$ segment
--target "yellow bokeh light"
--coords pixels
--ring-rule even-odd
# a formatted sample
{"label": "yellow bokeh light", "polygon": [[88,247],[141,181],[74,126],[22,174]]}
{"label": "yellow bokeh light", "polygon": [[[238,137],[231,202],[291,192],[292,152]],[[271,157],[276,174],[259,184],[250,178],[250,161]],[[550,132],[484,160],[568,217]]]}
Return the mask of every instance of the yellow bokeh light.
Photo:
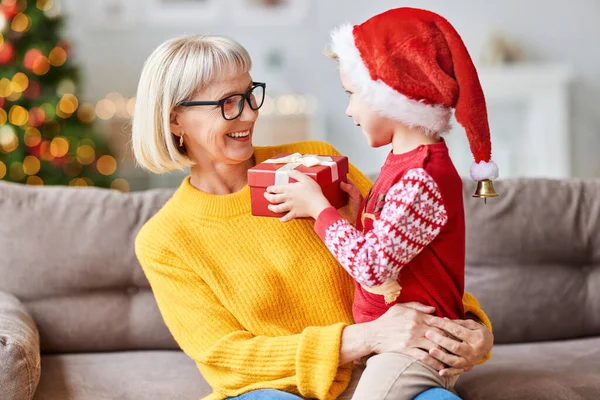
{"label": "yellow bokeh light", "polygon": [[0,126],[4,125],[7,121],[7,115],[5,110],[1,108],[0,109]]}
{"label": "yellow bokeh light", "polygon": [[65,114],[69,114],[69,115],[74,113],[78,107],[79,103],[77,98],[75,95],[71,94],[65,94],[61,99],[59,102],[58,106],[61,112]]}
{"label": "yellow bokeh light", "polygon": [[0,78],[0,97],[6,97],[10,96],[13,92],[13,82],[10,80],[6,78],[2,78],[1,80]]}
{"label": "yellow bokeh light", "polygon": [[37,8],[43,11],[49,10],[49,9],[53,7],[53,0],[37,0],[36,5]]}
{"label": "yellow bokeh light", "polygon": [[117,162],[115,158],[108,155],[104,155],[99,158],[96,165],[99,172],[104,175],[107,176],[114,174],[117,168]]}
{"label": "yellow bokeh light", "polygon": [[67,54],[65,50],[63,48],[59,47],[54,47],[51,51],[48,57],[50,64],[57,67],[62,65],[66,62],[67,58]]}
{"label": "yellow bokeh light", "polygon": [[29,114],[27,110],[21,106],[15,105],[10,108],[9,114],[9,120],[13,125],[20,126],[24,125],[28,122]]}
{"label": "yellow bokeh light", "polygon": [[2,33],[0,33],[0,49],[4,43],[4,35],[3,37]]}
{"label": "yellow bokeh light", "polygon": [[[14,102],[20,99],[23,93],[14,91],[14,92],[10,94],[10,95],[6,97],[7,99]],[[14,86],[13,87],[14,89]]]}
{"label": "yellow bokeh light", "polygon": [[59,117],[64,119],[69,118],[72,114],[63,113],[57,105],[56,114]]}
{"label": "yellow bokeh light", "polygon": [[42,75],[46,74],[49,70],[50,68],[50,64],[48,60],[44,55],[40,56],[34,61],[32,69],[34,73],[38,75]]}
{"label": "yellow bokeh light", "polygon": [[11,179],[14,181],[21,181],[25,176],[25,174],[23,168],[23,164],[19,162],[13,162],[10,166],[9,174]]}
{"label": "yellow bokeh light", "polygon": [[50,152],[54,158],[59,158],[64,156],[68,153],[69,147],[69,143],[67,139],[59,136],[60,137],[55,137],[52,141],[50,145]]}
{"label": "yellow bokeh light", "polygon": [[23,169],[25,174],[30,175],[34,175],[38,173],[40,169],[41,163],[40,165],[40,161],[37,157],[33,156],[26,156],[23,162]]}
{"label": "yellow bokeh light", "polygon": [[0,130],[0,151],[7,153],[14,151],[18,147],[19,141],[16,135],[14,130],[11,126],[5,125]]}
{"label": "yellow bokeh light", "polygon": [[44,141],[41,143],[40,150],[40,158],[43,160],[47,161],[51,161],[55,158],[54,157],[50,152],[50,141]]}
{"label": "yellow bokeh light", "polygon": [[34,186],[43,186],[44,182],[43,181],[40,177],[36,176],[29,176],[26,182],[27,185]]}
{"label": "yellow bokeh light", "polygon": [[30,147],[34,147],[40,144],[40,143],[42,139],[41,134],[39,130],[33,127],[30,127],[25,130],[24,138],[24,142],[26,146]]}
{"label": "yellow bokeh light", "polygon": [[128,114],[132,117],[134,115],[134,111],[136,100],[136,98],[134,97],[130,99],[129,99],[126,106]]}
{"label": "yellow bokeh light", "polygon": [[77,160],[82,164],[86,165],[90,164],[94,161],[95,157],[95,149],[88,145],[83,145],[78,147],[76,154]]}
{"label": "yellow bokeh light", "polygon": [[95,110],[93,105],[88,103],[83,103],[78,109],[78,118],[84,123],[88,123],[88,124],[94,121],[96,116],[95,114]]}
{"label": "yellow bokeh light", "polygon": [[128,182],[124,179],[120,178],[113,180],[110,187],[113,189],[126,193],[130,191],[130,186]]}
{"label": "yellow bokeh light", "polygon": [[91,186],[90,187],[94,186],[94,182],[90,179],[92,178],[86,177],[81,178],[86,182],[87,186]]}
{"label": "yellow bokeh light", "polygon": [[13,76],[12,80],[13,86],[13,90],[17,92],[23,92],[28,88],[29,84],[29,80],[27,76],[23,73],[22,72],[18,72]]}
{"label": "yellow bokeh light", "polygon": [[107,94],[106,93],[105,99],[107,99],[115,103],[119,101],[124,99],[122,95],[120,93],[116,92],[111,92]]}
{"label": "yellow bokeh light", "polygon": [[112,101],[107,99],[103,99],[98,102],[96,106],[96,115],[100,118],[106,120],[113,118],[116,112],[116,106]]}
{"label": "yellow bokeh light", "polygon": [[74,178],[69,182],[69,186],[80,187],[86,187],[88,186],[86,181],[82,178]]}
{"label": "yellow bokeh light", "polygon": [[28,16],[22,13],[19,13],[13,17],[11,25],[12,30],[16,32],[23,32],[27,31],[30,27],[31,25],[31,21]]}
{"label": "yellow bokeh light", "polygon": [[0,179],[3,179],[6,174],[7,171],[6,166],[1,160],[0,163]]}

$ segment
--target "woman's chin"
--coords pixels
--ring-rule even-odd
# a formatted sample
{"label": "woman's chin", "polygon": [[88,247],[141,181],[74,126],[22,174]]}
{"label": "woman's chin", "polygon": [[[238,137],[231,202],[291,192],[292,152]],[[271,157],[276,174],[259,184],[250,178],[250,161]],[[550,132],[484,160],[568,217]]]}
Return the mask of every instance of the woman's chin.
{"label": "woman's chin", "polygon": [[235,149],[230,147],[226,153],[225,153],[230,160],[234,160],[240,163],[246,162],[252,157],[254,153],[254,149],[250,140],[242,147],[238,144]]}

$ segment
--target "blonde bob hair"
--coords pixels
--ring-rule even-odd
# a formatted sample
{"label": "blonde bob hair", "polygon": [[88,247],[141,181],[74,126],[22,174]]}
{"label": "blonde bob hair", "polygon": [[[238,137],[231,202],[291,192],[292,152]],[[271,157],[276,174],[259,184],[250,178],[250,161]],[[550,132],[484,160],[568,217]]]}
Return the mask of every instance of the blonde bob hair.
{"label": "blonde bob hair", "polygon": [[184,168],[194,164],[183,147],[179,147],[179,138],[170,131],[171,114],[178,104],[192,98],[226,73],[238,72],[242,73],[250,71],[252,64],[249,54],[243,46],[234,40],[219,36],[197,35],[189,35],[168,40],[155,49],[145,62],[138,85],[132,125],[132,144],[134,156],[139,165],[153,173],[162,173]]}

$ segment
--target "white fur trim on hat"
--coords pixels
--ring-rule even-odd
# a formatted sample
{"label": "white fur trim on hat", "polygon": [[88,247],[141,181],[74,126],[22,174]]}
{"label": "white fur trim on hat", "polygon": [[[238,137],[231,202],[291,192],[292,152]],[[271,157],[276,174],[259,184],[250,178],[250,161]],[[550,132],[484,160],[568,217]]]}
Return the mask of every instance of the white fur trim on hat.
{"label": "white fur trim on hat", "polygon": [[359,87],[361,96],[374,110],[382,115],[410,126],[419,126],[423,128],[429,133],[441,134],[450,131],[451,108],[438,105],[431,105],[418,101],[409,98],[389,86],[381,80],[373,81],[365,65],[355,44],[353,33],[353,26],[346,24],[336,29],[331,33],[332,45],[332,52],[336,54],[340,63],[340,69]]}
{"label": "white fur trim on hat", "polygon": [[494,179],[498,178],[499,172],[498,167],[494,161],[490,160],[489,162],[482,161],[478,163],[473,162],[470,170],[470,175],[472,179],[478,181],[488,179]]}

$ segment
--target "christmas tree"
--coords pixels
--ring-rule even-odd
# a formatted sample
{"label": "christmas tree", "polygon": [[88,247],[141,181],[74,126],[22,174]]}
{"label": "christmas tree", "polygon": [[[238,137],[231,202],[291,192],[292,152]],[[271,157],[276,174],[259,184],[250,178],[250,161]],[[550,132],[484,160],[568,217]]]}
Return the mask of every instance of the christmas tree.
{"label": "christmas tree", "polygon": [[103,138],[95,133],[93,125],[96,116],[94,105],[79,103],[78,69],[70,62],[71,50],[70,43],[59,35],[62,22],[57,5],[53,0],[2,0],[0,6],[0,179],[33,185],[110,186],[114,182],[117,163]]}

